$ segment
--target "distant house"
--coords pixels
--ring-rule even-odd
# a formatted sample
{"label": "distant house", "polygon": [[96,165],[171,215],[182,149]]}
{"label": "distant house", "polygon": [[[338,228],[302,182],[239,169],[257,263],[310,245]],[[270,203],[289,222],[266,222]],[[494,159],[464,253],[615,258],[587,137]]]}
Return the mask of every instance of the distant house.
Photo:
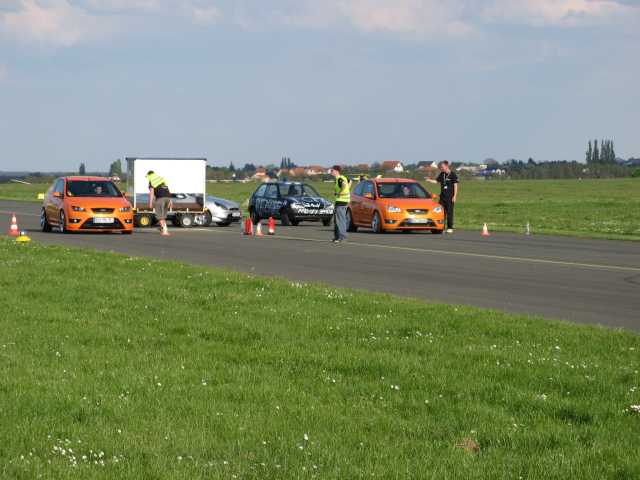
{"label": "distant house", "polygon": [[382,164],[382,170],[387,171],[385,172],[390,172],[392,171],[396,173],[400,173],[404,172],[404,167],[400,161],[384,161]]}
{"label": "distant house", "polygon": [[258,180],[262,180],[266,178],[267,176],[266,168],[260,167],[258,168],[257,168],[252,178]]}
{"label": "distant house", "polygon": [[367,171],[371,168],[370,167],[367,163],[363,163],[361,164],[357,164],[354,168],[360,171]]}
{"label": "distant house", "polygon": [[434,161],[430,162],[426,161],[422,161],[417,164],[418,168],[416,168],[420,171],[428,171],[433,170],[438,168],[438,163]]}
{"label": "distant house", "polygon": [[309,176],[323,175],[323,174],[327,173],[327,168],[321,166],[313,165],[315,166],[310,166],[305,169],[305,174]]}
{"label": "distant house", "polygon": [[306,169],[302,167],[296,167],[294,168],[289,170],[289,175],[290,175],[294,177],[301,177],[305,176],[306,172]]}

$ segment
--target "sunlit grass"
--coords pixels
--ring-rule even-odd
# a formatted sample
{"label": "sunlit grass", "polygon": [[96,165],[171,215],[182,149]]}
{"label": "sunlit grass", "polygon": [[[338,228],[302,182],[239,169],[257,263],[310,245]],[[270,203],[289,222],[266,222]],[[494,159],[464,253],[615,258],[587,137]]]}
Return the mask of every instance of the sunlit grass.
{"label": "sunlit grass", "polygon": [[629,478],[640,478],[639,415],[629,409],[640,402],[640,337],[632,334],[464,307],[430,304],[387,296],[261,278],[174,263],[33,244],[23,246],[0,239],[0,414],[0,478],[257,478]]}

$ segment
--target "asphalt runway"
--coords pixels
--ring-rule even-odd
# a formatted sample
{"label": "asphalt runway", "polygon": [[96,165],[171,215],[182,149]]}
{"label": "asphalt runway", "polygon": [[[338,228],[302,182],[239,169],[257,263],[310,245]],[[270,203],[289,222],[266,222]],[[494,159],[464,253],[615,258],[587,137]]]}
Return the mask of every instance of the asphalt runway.
{"label": "asphalt runway", "polygon": [[276,237],[241,237],[239,226],[171,230],[172,237],[161,237],[156,229],[137,230],[130,236],[115,234],[77,234],[43,233],[39,231],[39,204],[33,203],[0,201],[0,221],[3,229],[7,229],[12,211],[17,214],[20,228],[28,230],[34,240],[47,244],[58,244],[182,261],[198,265],[221,267],[254,274],[281,277],[297,281],[314,281],[363,290],[385,292],[432,301],[480,306],[514,312],[640,331],[640,243],[501,233],[483,239],[479,232],[459,231],[452,235],[439,236],[425,233],[375,235],[367,232],[351,234],[348,244],[331,245],[332,229],[313,223],[292,227],[277,226]]}

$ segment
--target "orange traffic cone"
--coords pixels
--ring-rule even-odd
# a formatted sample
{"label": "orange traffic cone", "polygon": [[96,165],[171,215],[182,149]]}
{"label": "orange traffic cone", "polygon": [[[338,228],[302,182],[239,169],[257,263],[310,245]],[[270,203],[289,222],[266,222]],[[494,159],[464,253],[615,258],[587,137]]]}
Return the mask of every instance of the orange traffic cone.
{"label": "orange traffic cone", "polygon": [[15,213],[14,213],[11,220],[11,224],[8,231],[8,235],[11,236],[17,237],[21,234],[20,233],[17,223],[17,219],[16,218]]}
{"label": "orange traffic cone", "polygon": [[247,218],[245,221],[244,225],[245,225],[244,231],[244,235],[249,235],[247,236],[253,235],[253,224],[251,218]]}
{"label": "orange traffic cone", "polygon": [[275,235],[275,220],[273,217],[269,217],[268,226],[268,234],[271,235]]}
{"label": "orange traffic cone", "polygon": [[486,237],[490,236],[487,225],[488,224],[484,223],[482,231],[482,236]]}
{"label": "orange traffic cone", "polygon": [[261,222],[258,222],[256,226],[256,236],[260,237],[264,236],[263,235],[261,227]]}

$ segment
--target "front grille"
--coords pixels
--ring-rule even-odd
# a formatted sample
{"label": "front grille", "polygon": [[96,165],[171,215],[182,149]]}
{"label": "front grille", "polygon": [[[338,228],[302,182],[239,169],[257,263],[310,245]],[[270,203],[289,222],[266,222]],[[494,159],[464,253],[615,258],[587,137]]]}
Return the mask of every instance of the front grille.
{"label": "front grille", "polygon": [[422,228],[431,228],[436,226],[435,222],[431,219],[427,219],[427,223],[412,223],[406,220],[402,222],[399,226],[401,227]]}
{"label": "front grille", "polygon": [[407,212],[411,213],[409,214],[420,215],[424,215],[429,213],[429,210],[425,209],[408,209]]}
{"label": "front grille", "polygon": [[89,229],[106,230],[110,230],[123,229],[124,227],[120,221],[116,217],[113,223],[107,224],[95,224],[92,219],[87,220],[81,227],[81,229]]}
{"label": "front grille", "polygon": [[100,214],[109,213],[113,213],[115,209],[111,208],[92,208],[92,211],[95,213],[102,213]]}

